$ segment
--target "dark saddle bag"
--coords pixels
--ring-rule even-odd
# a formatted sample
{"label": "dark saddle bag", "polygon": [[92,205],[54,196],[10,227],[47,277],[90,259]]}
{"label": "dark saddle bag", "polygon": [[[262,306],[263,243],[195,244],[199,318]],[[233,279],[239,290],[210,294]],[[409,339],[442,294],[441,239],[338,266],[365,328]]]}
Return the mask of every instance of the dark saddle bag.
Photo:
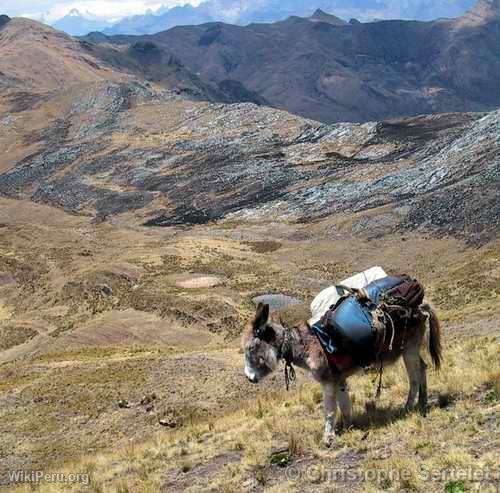
{"label": "dark saddle bag", "polygon": [[[380,338],[381,320],[388,320],[388,314],[392,325],[391,329],[400,333],[413,313],[423,301],[424,295],[424,289],[418,281],[405,275],[400,276],[391,276],[372,282],[362,290],[353,290],[333,307],[312,327],[331,363],[335,364],[338,369],[343,370],[350,366],[371,366],[376,360],[381,348],[379,344]],[[400,334],[393,334],[392,339]]]}

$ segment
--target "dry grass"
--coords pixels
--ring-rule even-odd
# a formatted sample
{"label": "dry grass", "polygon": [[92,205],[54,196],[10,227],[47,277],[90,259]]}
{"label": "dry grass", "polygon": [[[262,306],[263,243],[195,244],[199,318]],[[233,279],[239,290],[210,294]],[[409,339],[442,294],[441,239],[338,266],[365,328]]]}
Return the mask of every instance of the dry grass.
{"label": "dry grass", "polygon": [[[110,453],[86,458],[65,467],[64,472],[86,471],[91,474],[93,491],[114,491],[123,486],[130,491],[177,491],[185,486],[187,491],[238,491],[246,484],[270,491],[323,491],[338,484],[340,471],[366,471],[367,483],[354,482],[351,490],[374,491],[443,491],[446,481],[426,481],[426,471],[448,471],[485,470],[497,467],[498,425],[495,417],[500,409],[498,394],[500,370],[498,359],[499,343],[480,337],[474,340],[454,340],[447,345],[444,366],[440,373],[430,372],[431,408],[426,418],[417,414],[403,415],[400,409],[407,390],[405,373],[400,364],[388,371],[380,410],[370,417],[363,407],[374,388],[371,376],[356,376],[351,383],[355,406],[355,427],[339,436],[335,448],[331,450],[324,449],[321,443],[322,412],[320,391],[316,385],[307,384],[291,393],[275,392],[265,394],[238,411],[215,419],[196,421],[178,431],[158,434],[149,441]],[[288,455],[285,467],[273,464],[273,450],[284,449]],[[48,492],[60,491],[57,486],[43,485],[39,491]],[[465,481],[466,489],[479,485]],[[67,491],[78,491],[79,487],[69,487]]]}
{"label": "dry grass", "polygon": [[254,251],[258,253],[271,253],[279,250],[282,246],[280,242],[268,240],[269,241],[263,241],[243,242],[243,244],[247,245]]}
{"label": "dry grass", "polygon": [[[3,469],[46,469],[90,473],[93,491],[225,491],[258,490],[278,491],[387,490],[443,491],[445,482],[424,483],[421,467],[490,467],[497,446],[498,378],[498,242],[473,250],[455,239],[406,238],[404,252],[400,235],[372,241],[332,241],[318,236],[328,225],[279,225],[269,239],[269,225],[228,223],[217,229],[199,227],[188,230],[146,229],[104,224],[92,227],[87,220],[42,206],[0,199],[0,272],[15,279],[15,285],[0,286],[0,304],[9,318],[0,322],[0,334],[13,347],[0,355],[0,449],[10,451]],[[252,297],[267,292],[280,292],[300,298],[303,302],[286,310],[283,318],[292,325],[307,317],[309,302],[321,287],[378,263],[389,270],[412,273],[425,283],[428,298],[436,305],[445,326],[446,357],[442,373],[430,375],[432,409],[425,419],[416,414],[404,417],[400,411],[407,389],[406,376],[400,366],[385,373],[382,409],[367,416],[364,405],[374,390],[373,375],[358,376],[352,381],[356,414],[356,427],[339,436],[336,448],[328,451],[321,446],[322,416],[320,389],[302,376],[293,392],[285,394],[279,373],[260,386],[251,386],[242,375],[242,356],[238,351],[238,335],[253,311]],[[378,477],[365,483],[327,480],[334,466],[346,470],[408,471],[408,477]],[[224,282],[212,288],[184,289],[175,284],[181,275],[218,275]],[[139,402],[148,391],[158,395],[150,412]],[[17,344],[33,334],[11,330],[17,327],[31,327],[39,333],[29,342]],[[61,485],[43,484],[42,491],[62,491]],[[158,425],[161,418],[179,425],[175,428]],[[127,401],[131,407],[118,407],[119,400]],[[63,490],[81,490],[75,484]]]}
{"label": "dry grass", "polygon": [[1,330],[0,345],[0,351],[22,344],[35,337],[38,333],[38,332],[28,327],[7,325]]}

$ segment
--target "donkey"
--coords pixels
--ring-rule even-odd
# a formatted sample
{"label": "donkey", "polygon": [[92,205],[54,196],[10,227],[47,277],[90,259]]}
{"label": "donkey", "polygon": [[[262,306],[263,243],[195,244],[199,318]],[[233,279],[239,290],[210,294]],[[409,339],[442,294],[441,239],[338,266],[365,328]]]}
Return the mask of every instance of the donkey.
{"label": "donkey", "polygon": [[[319,342],[309,325],[305,324],[298,328],[286,328],[281,320],[274,314],[270,315],[269,305],[259,304],[255,316],[243,334],[242,344],[245,355],[245,375],[253,384],[259,382],[277,368],[278,364],[282,359],[287,365],[295,365],[308,371],[316,381],[322,385],[324,401],[325,423],[323,441],[328,448],[334,443],[337,407],[340,407],[344,426],[349,427],[352,421],[352,405],[346,382],[347,378],[363,369],[358,367],[343,371],[332,370]],[[427,406],[427,383],[426,376],[427,366],[420,355],[425,339],[427,321],[429,324],[430,332],[428,348],[435,368],[439,370],[442,357],[440,324],[435,311],[429,304],[421,304],[418,310],[419,318],[409,323],[406,329],[406,341],[404,347],[393,348],[382,356],[382,365],[395,363],[402,355],[408,375],[410,386],[405,408],[406,413],[413,410],[418,392],[420,411],[425,414]]]}

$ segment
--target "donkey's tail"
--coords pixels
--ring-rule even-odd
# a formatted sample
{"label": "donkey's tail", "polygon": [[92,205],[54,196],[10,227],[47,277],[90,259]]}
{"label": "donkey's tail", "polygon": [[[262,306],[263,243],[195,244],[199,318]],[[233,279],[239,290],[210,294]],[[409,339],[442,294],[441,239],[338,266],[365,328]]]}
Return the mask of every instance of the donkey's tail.
{"label": "donkey's tail", "polygon": [[420,311],[428,318],[430,331],[429,340],[429,351],[436,370],[440,369],[442,358],[441,329],[440,323],[434,308],[430,304],[426,303],[420,306]]}

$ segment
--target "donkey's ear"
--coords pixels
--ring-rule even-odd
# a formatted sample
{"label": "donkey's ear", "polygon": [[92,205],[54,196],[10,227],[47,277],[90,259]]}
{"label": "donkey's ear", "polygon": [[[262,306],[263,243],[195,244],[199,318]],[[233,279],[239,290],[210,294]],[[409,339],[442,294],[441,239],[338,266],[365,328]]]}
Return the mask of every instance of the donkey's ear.
{"label": "donkey's ear", "polygon": [[258,333],[258,338],[265,342],[270,343],[274,340],[276,339],[276,333],[274,329],[270,326],[266,325],[262,327]]}
{"label": "donkey's ear", "polygon": [[259,303],[257,307],[256,314],[254,322],[254,330],[258,331],[259,330],[264,327],[267,323],[269,318],[269,305],[265,304]]}

